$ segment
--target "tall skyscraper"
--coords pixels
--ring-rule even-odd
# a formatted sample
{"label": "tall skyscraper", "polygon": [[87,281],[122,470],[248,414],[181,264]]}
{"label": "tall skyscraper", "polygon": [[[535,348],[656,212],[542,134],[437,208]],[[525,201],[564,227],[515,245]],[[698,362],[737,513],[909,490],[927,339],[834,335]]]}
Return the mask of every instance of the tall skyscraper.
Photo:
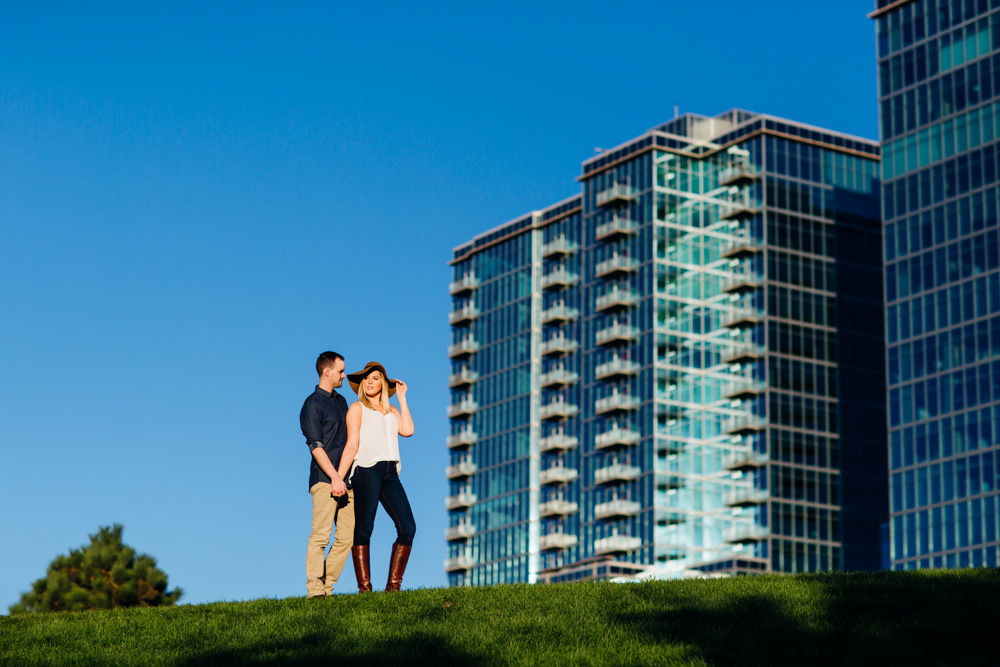
{"label": "tall skyscraper", "polygon": [[452,262],[451,422],[446,572],[452,586],[647,575],[670,577],[692,572],[797,572],[836,569],[876,569],[880,563],[880,526],[888,520],[881,244],[877,143],[764,115],[734,110],[712,118],[687,113],[582,163],[581,194],[488,231],[455,249]]}
{"label": "tall skyscraper", "polygon": [[884,158],[882,172],[890,441],[892,568],[901,569],[997,565],[1000,450],[1000,240],[998,236],[998,171],[1000,122],[1000,0],[890,2],[879,0],[872,16],[877,22],[881,135]]}

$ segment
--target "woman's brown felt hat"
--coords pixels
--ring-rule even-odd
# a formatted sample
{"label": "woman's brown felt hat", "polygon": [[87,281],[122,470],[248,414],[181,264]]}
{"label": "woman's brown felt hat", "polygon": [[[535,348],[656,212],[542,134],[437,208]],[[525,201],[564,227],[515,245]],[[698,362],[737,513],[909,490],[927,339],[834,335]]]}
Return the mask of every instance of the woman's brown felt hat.
{"label": "woman's brown felt hat", "polygon": [[360,371],[346,375],[350,385],[355,392],[359,391],[360,384],[363,379],[373,371],[378,370],[387,384],[390,397],[394,395],[396,383],[395,380],[388,379],[388,376],[383,365],[375,361],[371,361]]}

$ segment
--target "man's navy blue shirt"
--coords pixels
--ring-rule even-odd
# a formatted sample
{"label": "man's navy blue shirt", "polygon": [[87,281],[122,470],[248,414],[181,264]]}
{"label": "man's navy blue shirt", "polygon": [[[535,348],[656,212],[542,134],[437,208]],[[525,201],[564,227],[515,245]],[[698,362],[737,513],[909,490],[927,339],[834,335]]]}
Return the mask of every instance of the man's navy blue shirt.
{"label": "man's navy blue shirt", "polygon": [[[317,447],[322,447],[335,468],[339,467],[347,439],[346,414],[348,409],[346,400],[335,391],[329,393],[317,386],[314,392],[305,401],[300,412],[300,425],[310,452]],[[309,483],[309,489],[318,482],[331,483],[330,478],[322,471],[314,457],[310,456],[311,460]]]}

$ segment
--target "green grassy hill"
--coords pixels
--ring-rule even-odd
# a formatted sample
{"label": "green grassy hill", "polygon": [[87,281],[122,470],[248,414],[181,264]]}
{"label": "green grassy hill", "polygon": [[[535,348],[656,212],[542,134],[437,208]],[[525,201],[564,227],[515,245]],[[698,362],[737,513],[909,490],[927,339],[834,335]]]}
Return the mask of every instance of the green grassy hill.
{"label": "green grassy hill", "polygon": [[751,577],[630,584],[596,583],[405,591],[399,594],[341,595],[319,601],[299,598],[144,609],[0,617],[0,665],[77,664],[81,665],[356,664],[538,664],[847,665],[1000,665],[1000,569],[979,570]]}

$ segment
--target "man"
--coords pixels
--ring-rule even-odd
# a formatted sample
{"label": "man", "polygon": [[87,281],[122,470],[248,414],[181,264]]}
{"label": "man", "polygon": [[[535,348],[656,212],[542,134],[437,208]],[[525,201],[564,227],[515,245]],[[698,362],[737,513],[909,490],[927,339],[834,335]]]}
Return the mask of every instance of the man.
{"label": "man", "polygon": [[[347,440],[346,414],[348,408],[346,399],[334,390],[341,386],[345,375],[345,362],[342,355],[328,351],[319,355],[315,366],[319,376],[319,383],[314,392],[305,400],[300,413],[300,426],[312,455],[310,470],[309,488],[312,499],[312,528],[308,543],[306,562],[307,593],[310,598],[319,598],[330,594],[344,567],[353,545],[354,517],[353,491],[348,488],[337,472]],[[329,543],[334,521],[336,525],[335,542],[324,560],[324,553]]]}

